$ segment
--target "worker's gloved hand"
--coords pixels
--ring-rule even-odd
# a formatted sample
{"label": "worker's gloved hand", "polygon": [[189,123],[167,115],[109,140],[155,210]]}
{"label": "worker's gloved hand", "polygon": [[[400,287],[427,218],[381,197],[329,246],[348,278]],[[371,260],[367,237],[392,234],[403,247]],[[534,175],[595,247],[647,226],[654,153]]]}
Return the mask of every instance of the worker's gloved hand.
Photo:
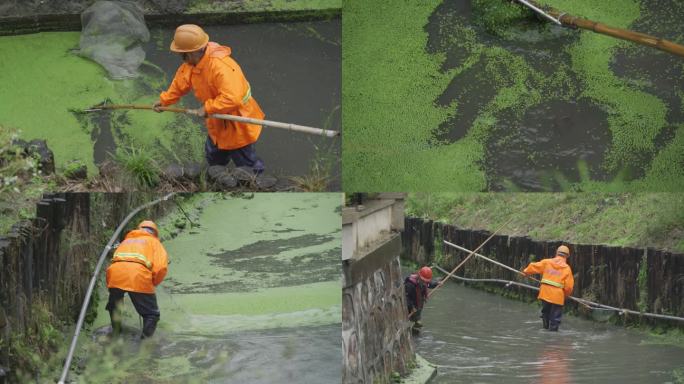
{"label": "worker's gloved hand", "polygon": [[159,108],[162,106],[162,105],[160,101],[158,101],[153,104],[153,109],[154,111],[160,113],[164,111]]}

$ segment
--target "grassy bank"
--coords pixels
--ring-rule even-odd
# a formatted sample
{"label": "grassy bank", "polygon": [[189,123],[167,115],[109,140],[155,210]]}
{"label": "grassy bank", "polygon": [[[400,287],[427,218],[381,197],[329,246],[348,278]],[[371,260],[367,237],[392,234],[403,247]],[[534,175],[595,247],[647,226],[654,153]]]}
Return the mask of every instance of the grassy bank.
{"label": "grassy bank", "polygon": [[596,193],[487,193],[478,194],[458,193],[414,193],[409,195],[407,211],[410,215],[443,221],[464,228],[495,230],[513,215],[513,220],[500,232],[506,234],[528,236],[538,240],[563,240],[578,243],[641,247],[646,246],[684,253],[684,194],[668,193],[622,193],[618,194]]}

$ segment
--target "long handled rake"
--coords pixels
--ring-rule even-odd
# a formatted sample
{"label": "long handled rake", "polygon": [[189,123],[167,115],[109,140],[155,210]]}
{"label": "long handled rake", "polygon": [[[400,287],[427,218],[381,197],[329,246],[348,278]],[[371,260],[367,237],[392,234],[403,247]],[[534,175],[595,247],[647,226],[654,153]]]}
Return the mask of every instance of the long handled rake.
{"label": "long handled rake", "polygon": [[[339,136],[340,131],[329,130],[301,125],[265,120],[251,118],[226,114],[211,114],[206,117],[266,126],[299,132],[328,137],[334,137]],[[84,112],[95,112],[107,110],[129,109],[146,110],[154,110],[154,106],[148,105],[120,104],[109,104],[105,102],[81,111]],[[164,111],[194,115],[198,115],[195,110],[182,108],[170,107],[158,107],[159,110]]]}

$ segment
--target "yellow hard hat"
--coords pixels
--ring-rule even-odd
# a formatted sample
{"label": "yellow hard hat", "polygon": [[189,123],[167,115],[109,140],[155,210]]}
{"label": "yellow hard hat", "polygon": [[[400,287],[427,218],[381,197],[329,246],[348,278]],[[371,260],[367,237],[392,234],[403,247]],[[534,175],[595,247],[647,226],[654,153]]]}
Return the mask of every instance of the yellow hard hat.
{"label": "yellow hard hat", "polygon": [[139,224],[138,229],[147,228],[151,229],[153,230],[156,237],[158,237],[158,230],[157,226],[153,221],[149,220],[144,220]]}
{"label": "yellow hard hat", "polygon": [[170,49],[171,51],[181,53],[196,51],[206,46],[209,41],[209,37],[201,27],[193,24],[186,24],[178,27],[175,32],[174,39],[171,44]]}
{"label": "yellow hard hat", "polygon": [[570,256],[570,251],[568,247],[564,245],[562,245],[557,248],[556,255],[560,255],[561,256],[566,257]]}

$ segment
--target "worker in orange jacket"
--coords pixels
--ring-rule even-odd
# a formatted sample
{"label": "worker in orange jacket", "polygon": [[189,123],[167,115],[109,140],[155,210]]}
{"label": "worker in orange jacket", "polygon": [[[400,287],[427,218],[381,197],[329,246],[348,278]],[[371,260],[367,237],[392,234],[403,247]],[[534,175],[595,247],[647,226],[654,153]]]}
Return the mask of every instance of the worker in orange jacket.
{"label": "worker in orange jacket", "polygon": [[[156,111],[161,112],[159,107],[175,104],[184,95],[192,89],[196,97],[203,105],[193,112],[203,117],[213,114],[227,114],[258,119],[263,119],[265,115],[252,95],[251,88],[237,62],[231,58],[231,48],[209,41],[209,37],[202,28],[196,25],[188,24],[179,26],[169,49],[181,55],[184,63],[178,69],[168,90],[160,94],[160,99],[154,105]],[[249,168],[256,174],[263,173],[264,163],[256,154],[254,144],[259,138],[262,127],[258,125],[212,118],[206,118],[208,137],[205,144],[205,155],[209,165],[227,165],[232,159],[236,167]]]}
{"label": "worker in orange jacket", "polygon": [[551,331],[558,331],[561,320],[563,307],[565,302],[565,298],[571,295],[574,285],[574,280],[571,268],[567,263],[567,259],[570,254],[569,247],[562,245],[557,249],[555,258],[544,259],[538,262],[530,263],[523,271],[526,275],[542,274],[540,290],[538,297],[542,302],[542,313],[543,327]]}
{"label": "worker in orange jacket", "polygon": [[114,253],[111,265],[107,268],[106,275],[107,286],[109,290],[109,299],[106,308],[109,311],[114,335],[118,335],[121,330],[121,315],[119,309],[126,292],[129,296],[136,310],[143,319],[142,339],[153,335],[160,317],[160,312],[156,300],[155,289],[163,280],[167,274],[168,260],[166,251],[158,238],[158,228],[154,222],[146,220],[139,224],[138,229],[130,231],[119,245]]}

